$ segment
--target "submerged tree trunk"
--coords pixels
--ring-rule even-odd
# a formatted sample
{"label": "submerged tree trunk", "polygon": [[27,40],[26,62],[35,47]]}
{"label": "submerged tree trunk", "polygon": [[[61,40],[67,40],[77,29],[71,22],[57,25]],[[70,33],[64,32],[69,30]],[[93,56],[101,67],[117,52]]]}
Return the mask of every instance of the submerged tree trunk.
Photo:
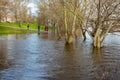
{"label": "submerged tree trunk", "polygon": [[65,5],[64,6],[64,20],[65,32],[65,38],[67,42],[68,36],[68,31],[67,18],[67,13]]}
{"label": "submerged tree trunk", "polygon": [[93,40],[94,46],[95,47],[99,48],[102,47],[100,43],[100,25],[99,28],[98,28],[94,37],[94,42]]}
{"label": "submerged tree trunk", "polygon": [[56,24],[57,30],[58,40],[61,39],[61,31],[60,26]]}
{"label": "submerged tree trunk", "polygon": [[100,35],[99,32],[95,38],[94,36],[94,47],[99,48],[101,48],[102,47],[100,39]]}
{"label": "submerged tree trunk", "polygon": [[81,29],[78,27],[76,27],[75,32],[75,39],[77,40],[81,35]]}
{"label": "submerged tree trunk", "polygon": [[64,19],[65,31],[65,35],[66,43],[69,44],[73,43],[73,38],[72,33],[68,31],[67,16],[67,13],[66,6],[64,6]]}
{"label": "submerged tree trunk", "polygon": [[86,30],[85,29],[81,29],[84,40],[85,42],[86,38]]}
{"label": "submerged tree trunk", "polygon": [[93,38],[93,43],[94,47],[99,48],[103,47],[103,44],[106,37],[108,33],[112,27],[112,24],[109,24],[111,25],[107,28],[108,29],[103,32],[105,33],[102,33],[103,30],[100,29],[100,25],[96,32],[95,36]]}
{"label": "submerged tree trunk", "polygon": [[76,20],[77,16],[76,15],[76,10],[75,13],[73,21],[72,30],[71,29],[72,33],[72,37],[73,36],[75,35],[76,27],[75,29],[76,24]]}
{"label": "submerged tree trunk", "polygon": [[113,23],[111,23],[105,33],[102,34],[101,39],[101,46],[103,46],[104,41],[107,35],[111,29],[113,25],[111,24]]}

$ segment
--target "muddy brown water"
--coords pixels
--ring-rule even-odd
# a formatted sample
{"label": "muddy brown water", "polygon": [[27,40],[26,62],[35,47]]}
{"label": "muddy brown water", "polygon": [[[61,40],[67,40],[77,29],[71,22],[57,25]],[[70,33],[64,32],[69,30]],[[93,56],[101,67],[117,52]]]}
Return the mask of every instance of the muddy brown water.
{"label": "muddy brown water", "polygon": [[7,35],[1,35],[0,38],[0,80],[120,80],[120,36],[116,35],[109,34],[105,41],[104,48],[100,49],[101,50],[96,49],[91,46],[92,42],[89,38],[87,41],[83,42],[82,39],[79,40],[74,43],[76,44],[70,45],[65,45],[64,39],[57,41],[55,36],[54,35],[50,35],[46,33],[43,33],[39,35],[37,34],[27,34]]}

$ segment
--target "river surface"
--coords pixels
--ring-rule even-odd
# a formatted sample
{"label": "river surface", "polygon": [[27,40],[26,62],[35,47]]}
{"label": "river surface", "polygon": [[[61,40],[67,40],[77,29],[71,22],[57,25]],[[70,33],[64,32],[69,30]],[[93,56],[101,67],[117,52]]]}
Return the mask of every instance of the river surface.
{"label": "river surface", "polygon": [[1,35],[0,38],[0,80],[120,80],[120,37],[117,35],[113,35],[109,34],[105,41],[104,46],[105,47],[99,50],[92,47],[92,41],[88,38],[87,41],[83,42],[81,38],[72,45],[65,45],[64,39],[58,41],[55,35],[51,35],[47,33],[43,33],[39,35],[37,34],[23,34],[5,35]]}

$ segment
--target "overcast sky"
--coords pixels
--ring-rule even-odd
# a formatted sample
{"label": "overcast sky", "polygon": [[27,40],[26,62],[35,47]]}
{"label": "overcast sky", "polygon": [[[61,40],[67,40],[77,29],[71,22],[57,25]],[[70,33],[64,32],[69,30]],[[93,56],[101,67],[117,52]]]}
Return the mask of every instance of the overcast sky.
{"label": "overcast sky", "polygon": [[41,0],[39,0],[29,0],[29,2],[34,3],[39,3],[37,2]]}
{"label": "overcast sky", "polygon": [[31,10],[32,14],[35,15],[36,15],[38,10],[37,7],[36,2],[37,4],[37,0],[30,0],[30,1],[28,5],[29,10]]}

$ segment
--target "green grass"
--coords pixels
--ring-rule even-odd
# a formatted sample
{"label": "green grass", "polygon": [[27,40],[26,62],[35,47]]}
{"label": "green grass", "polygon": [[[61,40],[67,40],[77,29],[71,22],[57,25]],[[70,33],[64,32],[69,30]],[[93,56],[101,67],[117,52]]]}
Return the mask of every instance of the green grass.
{"label": "green grass", "polygon": [[[22,23],[20,28],[18,23],[16,23],[2,22],[0,22],[0,34],[7,34],[20,33],[26,33],[28,24],[26,23]],[[37,31],[38,30],[38,26],[35,22],[34,24],[29,24],[29,30],[34,30]],[[46,26],[42,25],[40,26],[40,30],[44,32],[45,31],[45,27]],[[48,28],[53,30],[56,28],[54,27],[50,27]],[[31,31],[32,32],[34,31]],[[29,32],[30,32],[30,31],[29,31]]]}
{"label": "green grass", "polygon": [[[14,23],[4,22],[0,22],[0,25],[9,27],[13,27],[20,28],[18,23]],[[28,28],[33,29],[37,29],[37,24],[29,24],[31,26]],[[21,26],[21,28],[23,28],[27,29],[27,25],[29,25],[26,23],[22,23]]]}
{"label": "green grass", "polygon": [[[27,29],[27,25],[28,25],[27,23],[23,23],[22,22],[21,27],[19,27],[19,24],[18,23],[14,23],[4,22],[0,22],[0,26],[12,27],[15,28],[13,27],[17,28],[21,28]],[[34,29],[35,30],[36,29],[37,30],[38,29],[38,25],[35,23],[33,24],[29,24],[29,30],[30,28],[31,30]],[[43,25],[41,25],[40,28],[41,31],[44,31],[45,30],[45,26]]]}
{"label": "green grass", "polygon": [[5,27],[0,26],[0,34],[22,34],[27,33],[27,30],[21,30],[13,29]]}

